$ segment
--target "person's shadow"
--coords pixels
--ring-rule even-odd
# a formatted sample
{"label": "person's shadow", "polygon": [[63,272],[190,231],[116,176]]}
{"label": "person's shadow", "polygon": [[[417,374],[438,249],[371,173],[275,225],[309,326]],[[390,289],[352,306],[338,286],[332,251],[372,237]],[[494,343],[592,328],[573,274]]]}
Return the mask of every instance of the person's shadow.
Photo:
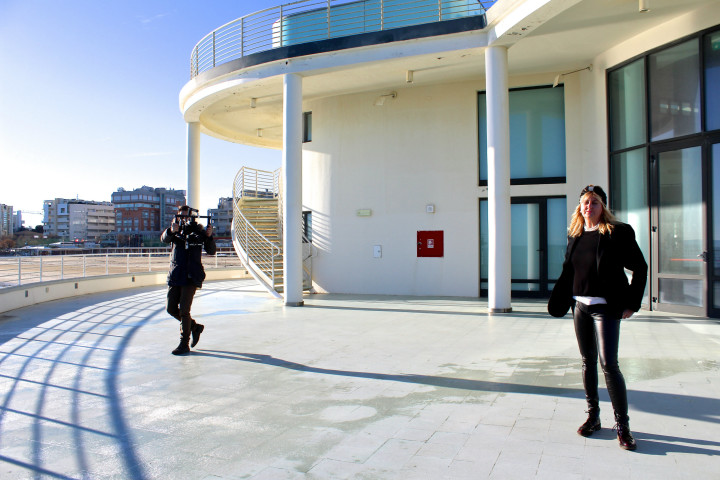
{"label": "person's shadow", "polygon": [[[200,349],[191,354],[237,361],[255,363],[308,373],[372,379],[432,386],[443,388],[493,392],[528,394],[583,399],[585,393],[580,389],[561,387],[542,386],[461,378],[411,374],[391,374],[321,368],[285,360],[262,354]],[[632,410],[708,423],[708,427],[714,430],[718,429],[720,405],[720,399],[644,391],[633,390],[628,394]],[[669,436],[633,430],[633,436],[642,443],[637,452],[648,455],[666,455],[671,452],[715,456],[720,455],[720,441],[705,440],[676,436]],[[595,434],[593,438],[617,441],[616,433],[610,428],[604,428]]]}

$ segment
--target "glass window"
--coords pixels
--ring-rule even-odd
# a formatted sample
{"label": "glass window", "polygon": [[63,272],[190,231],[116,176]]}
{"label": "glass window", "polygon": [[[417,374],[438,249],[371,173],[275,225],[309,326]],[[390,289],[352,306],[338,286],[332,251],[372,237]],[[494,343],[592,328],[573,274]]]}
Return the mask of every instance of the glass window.
{"label": "glass window", "polygon": [[713,130],[720,129],[720,90],[718,87],[720,84],[720,32],[715,32],[705,37],[705,98],[706,130]]}
{"label": "glass window", "polygon": [[[540,280],[540,260],[538,252],[540,251],[540,207],[538,203],[511,204],[511,278],[521,280]],[[533,283],[512,284],[512,290],[536,290],[539,284]]]}
{"label": "glass window", "polygon": [[[712,270],[715,276],[720,276],[720,144],[713,144],[712,149],[711,157],[712,173],[712,245],[709,245],[713,252],[712,256],[714,263]],[[720,296],[716,296],[715,301],[720,304]]]}
{"label": "glass window", "polygon": [[649,56],[650,113],[651,123],[651,139],[654,141],[672,138],[699,132],[700,128],[700,88],[699,65],[699,43],[697,38]]}
{"label": "glass window", "polygon": [[609,74],[608,83],[611,151],[618,150],[645,143],[647,135],[646,131],[645,72],[645,64],[644,59],[640,59]]}
{"label": "glass window", "polygon": [[[481,279],[487,279],[489,276],[489,227],[489,222],[488,200],[480,200],[480,211],[479,213],[480,219],[480,275]],[[480,288],[487,289],[487,284]]]}
{"label": "glass window", "polygon": [[702,183],[702,147],[692,147],[686,149],[664,152],[658,156],[658,178],[659,188],[658,192],[659,222],[658,226],[659,238],[659,257],[658,267],[659,273],[701,275],[705,267],[698,257],[703,251],[703,206]]}
{"label": "glass window", "polygon": [[303,143],[312,142],[312,112],[303,112]]}
{"label": "glass window", "polygon": [[[630,224],[635,232],[637,242],[645,258],[649,263],[650,255],[650,223],[648,198],[649,184],[647,164],[647,155],[645,147],[610,156],[610,162],[611,178],[610,183],[611,187],[609,191],[612,211],[620,221]],[[648,294],[649,282],[646,286],[644,303],[649,304]]]}
{"label": "glass window", "polygon": [[303,242],[312,242],[312,211],[305,211],[302,213],[303,219]]}
{"label": "glass window", "polygon": [[611,173],[610,192],[611,209],[620,221],[630,224],[635,231],[637,241],[646,259],[650,258],[649,217],[649,207],[647,194],[649,186],[646,148],[640,148],[611,156]]}
{"label": "glass window", "polygon": [[[548,253],[548,280],[554,280],[558,279],[561,273],[567,245],[567,229],[568,225],[567,208],[567,198],[549,198],[547,201],[547,231],[548,243],[547,247]],[[548,288],[552,289],[552,285]]]}
{"label": "glass window", "polygon": [[[564,89],[560,87],[553,87],[513,90],[509,91],[510,137],[510,175],[512,180],[551,178],[564,180],[566,174],[565,155]],[[480,178],[481,182],[487,182],[487,126],[485,93],[481,93],[478,100],[479,122]]]}
{"label": "glass window", "polygon": [[[540,291],[547,280],[551,287],[553,282],[561,273],[567,242],[567,199],[563,198],[554,198],[516,199],[511,206],[511,275],[513,291]],[[488,200],[480,199],[480,270],[481,280],[487,280],[489,269],[489,233]],[[485,281],[480,288],[488,289]],[[541,254],[547,250],[548,255]],[[544,278],[546,270],[548,277]]]}

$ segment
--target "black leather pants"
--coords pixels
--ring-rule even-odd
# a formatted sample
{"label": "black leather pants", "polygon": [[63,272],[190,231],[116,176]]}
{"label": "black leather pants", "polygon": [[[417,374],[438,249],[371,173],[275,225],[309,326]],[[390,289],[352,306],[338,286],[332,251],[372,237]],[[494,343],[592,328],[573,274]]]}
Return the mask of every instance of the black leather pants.
{"label": "black leather pants", "polygon": [[621,318],[610,313],[606,304],[588,306],[577,302],[574,311],[574,325],[579,348],[582,359],[582,374],[588,408],[591,413],[599,412],[598,379],[598,356],[604,374],[608,392],[614,409],[616,421],[623,424],[628,424],[628,407],[626,385],[618,363],[618,356],[619,338]]}
{"label": "black leather pants", "polygon": [[197,289],[194,285],[188,285],[184,286],[170,286],[168,290],[167,299],[167,304],[166,309],[168,313],[179,321],[181,325],[181,336],[184,340],[189,338],[195,321],[192,319],[190,314],[192,302]]}

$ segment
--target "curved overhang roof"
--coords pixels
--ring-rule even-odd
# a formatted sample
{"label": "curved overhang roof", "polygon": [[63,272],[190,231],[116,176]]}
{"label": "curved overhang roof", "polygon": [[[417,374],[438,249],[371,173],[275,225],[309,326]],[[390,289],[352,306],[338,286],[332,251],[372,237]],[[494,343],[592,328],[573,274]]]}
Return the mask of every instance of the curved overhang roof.
{"label": "curved overhang roof", "polygon": [[[199,122],[203,133],[232,142],[272,148],[282,148],[282,76],[293,72],[303,77],[303,100],[308,100],[345,94],[366,92],[376,95],[415,86],[476,80],[481,90],[484,76],[484,50],[489,45],[509,46],[509,70],[512,75],[534,75],[547,73],[550,83],[556,73],[584,67],[598,54],[646,30],[671,21],[679,15],[716,2],[712,0],[652,0],[652,15],[637,13],[637,0],[614,0],[612,6],[593,0],[499,0],[487,11],[486,18],[478,16],[277,48],[231,61],[202,73],[186,84],[180,93],[180,107],[186,122]],[[406,71],[413,71],[413,84],[406,83]]]}

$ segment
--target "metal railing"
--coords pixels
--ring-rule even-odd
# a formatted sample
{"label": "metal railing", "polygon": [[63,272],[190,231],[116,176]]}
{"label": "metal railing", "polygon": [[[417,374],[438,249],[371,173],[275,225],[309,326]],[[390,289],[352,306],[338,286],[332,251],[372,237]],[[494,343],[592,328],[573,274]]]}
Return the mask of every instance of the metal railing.
{"label": "metal railing", "polygon": [[280,246],[269,240],[250,223],[235,203],[233,223],[233,241],[237,255],[243,264],[264,287],[270,290],[276,291],[279,282],[282,277],[282,250]]}
{"label": "metal railing", "polygon": [[248,55],[280,47],[389,29],[442,21],[484,14],[497,0],[301,0],[262,10],[245,16],[226,24],[211,32],[196,44],[191,53],[191,78],[211,68]]}
{"label": "metal railing", "polygon": [[[267,290],[275,295],[282,290],[283,271],[282,266],[283,256],[282,233],[282,195],[281,168],[272,172],[243,167],[236,176],[233,186],[233,213],[232,234],[233,244],[238,255],[247,269]],[[276,241],[271,240],[255,227],[243,212],[243,207],[251,210],[257,205],[250,205],[245,200],[250,200],[250,204],[255,203],[254,200],[274,200],[273,206],[266,206],[267,212],[260,217],[267,221],[274,213],[275,219],[270,226]],[[305,289],[312,289],[312,259],[316,251],[310,240],[300,231],[302,240],[303,284]]]}
{"label": "metal railing", "polygon": [[233,186],[233,194],[235,199],[246,198],[251,198],[270,199],[278,197],[280,188],[280,168],[272,172],[255,169],[247,167],[242,167],[235,178]]}
{"label": "metal railing", "polygon": [[276,292],[278,283],[282,277],[282,247],[265,236],[246,218],[241,209],[241,202],[245,199],[274,200],[279,201],[279,183],[280,169],[270,172],[246,167],[242,167],[236,176],[233,185],[233,211],[232,238],[236,253],[246,267],[260,283],[269,290]]}
{"label": "metal railing", "polygon": [[[124,274],[165,271],[169,269],[170,249],[156,249],[158,250],[133,253],[105,253],[54,255],[16,256],[0,257],[0,288],[50,281]],[[203,264],[206,270],[242,267],[242,264],[231,247],[219,247],[215,256],[203,255]]]}

